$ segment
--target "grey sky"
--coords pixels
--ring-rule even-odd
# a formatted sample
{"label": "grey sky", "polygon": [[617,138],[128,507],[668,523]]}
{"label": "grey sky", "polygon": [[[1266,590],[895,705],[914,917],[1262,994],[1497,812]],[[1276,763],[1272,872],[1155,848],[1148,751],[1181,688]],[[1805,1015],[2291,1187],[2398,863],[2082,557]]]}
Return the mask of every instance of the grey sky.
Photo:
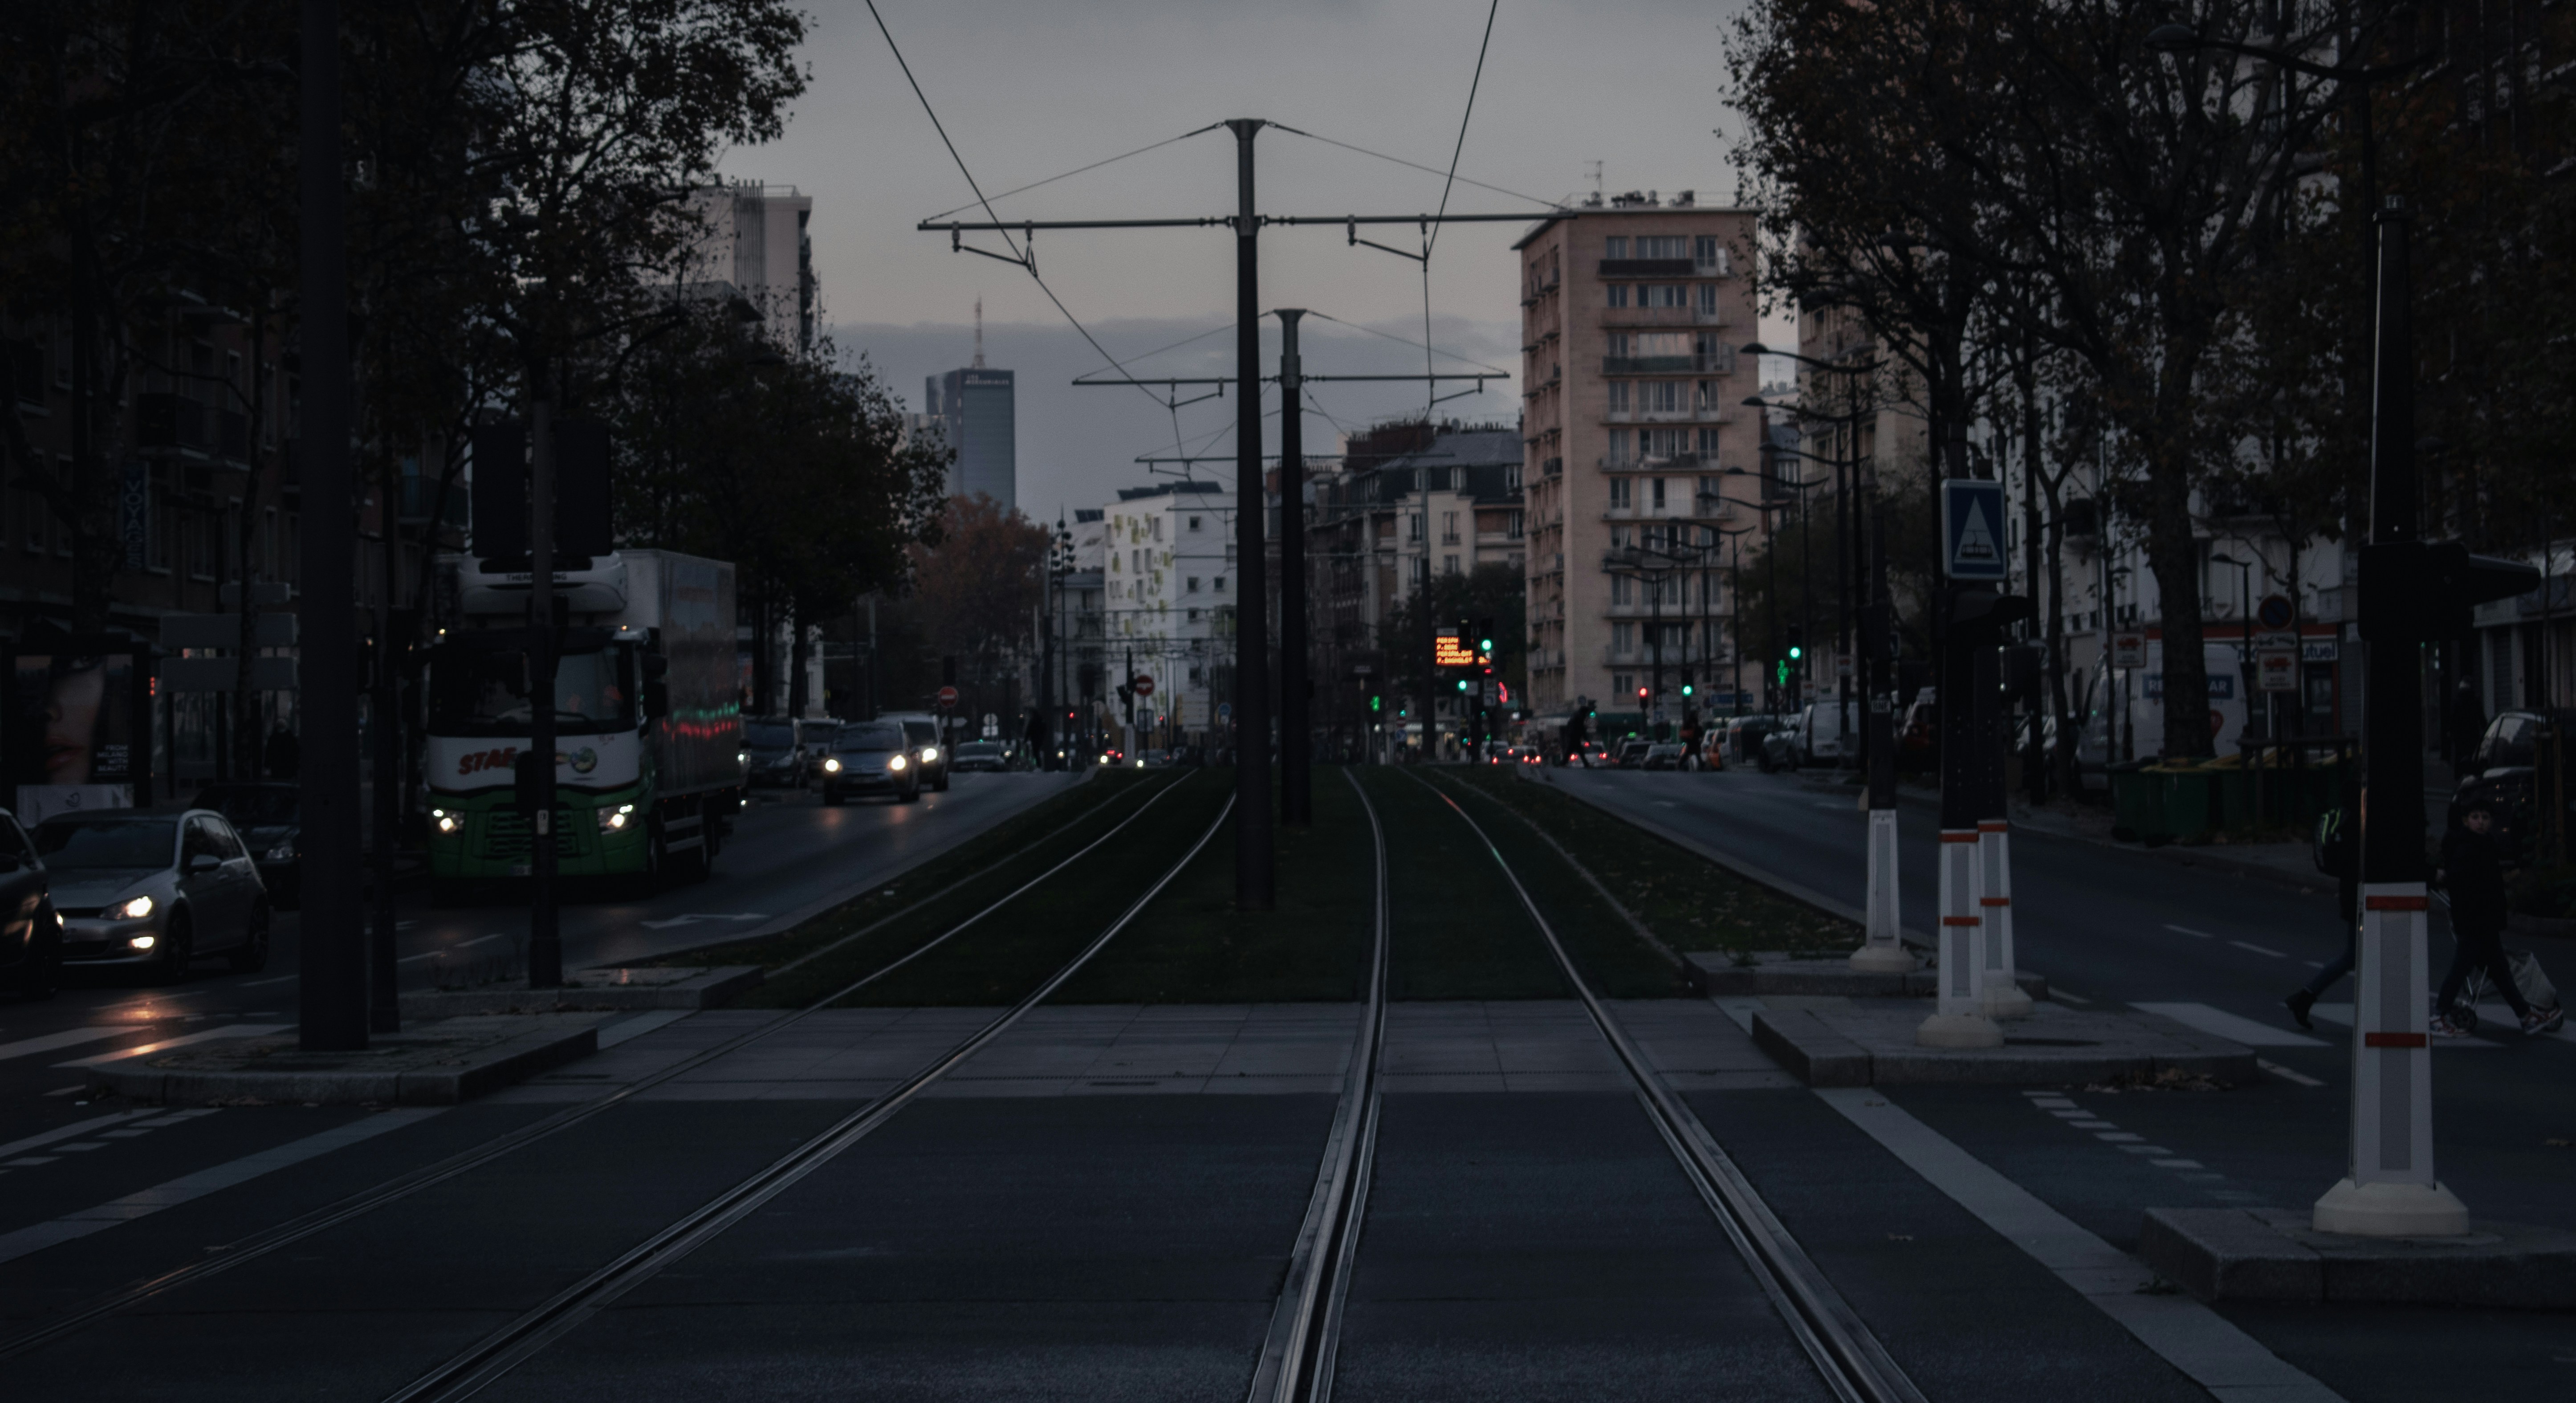
{"label": "grey sky", "polygon": [[[1445,167],[1475,64],[1484,0],[1253,4],[1230,0],[878,0],[887,24],[975,176],[989,195],[1231,116],[1260,116],[1434,167]],[[812,228],[828,313],[845,349],[867,352],[906,401],[917,405],[924,375],[966,363],[973,301],[984,298],[988,362],[1020,371],[1020,501],[1035,516],[1097,501],[1145,477],[1133,456],[1170,448],[1172,416],[1133,390],[1069,389],[1061,383],[1100,364],[1026,274],[1008,264],[958,253],[913,224],[973,198],[858,0],[815,0],[811,87],[780,143],[729,159],[728,173],[797,186],[816,199]],[[1717,26],[1735,7],[1637,0],[1539,6],[1505,0],[1498,19],[1459,174],[1549,200],[1591,189],[1590,161],[1602,161],[1607,191],[1696,189],[1703,204],[1729,203],[1736,180],[1713,128],[1735,129],[1717,97],[1723,73]],[[1221,229],[1040,234],[1037,267],[1073,313],[1121,359],[1232,321],[1232,238]],[[1423,336],[1423,271],[1415,262],[1347,244],[1335,227],[1264,234],[1262,307],[1302,306],[1412,340]],[[1234,141],[1222,129],[995,204],[1005,218],[1165,217],[1228,214],[1234,202]],[[1517,277],[1510,245],[1526,225],[1450,225],[1428,272],[1435,345],[1508,370],[1518,366]],[[1272,130],[1259,137],[1259,205],[1269,214],[1414,213],[1438,206],[1441,178]],[[1420,352],[1313,322],[1308,371],[1420,369]],[[1318,387],[1332,418],[1356,425],[1419,403],[1418,390]],[[1231,337],[1222,333],[1135,366],[1139,373],[1220,374],[1231,369]],[[1184,438],[1198,442],[1233,419],[1232,396],[1180,410]],[[1466,418],[1512,418],[1516,387],[1441,406]],[[1518,211],[1531,205],[1462,183],[1451,210]],[[1307,441],[1329,451],[1333,425],[1310,416]],[[1377,236],[1402,248],[1419,238],[1401,227]]]}

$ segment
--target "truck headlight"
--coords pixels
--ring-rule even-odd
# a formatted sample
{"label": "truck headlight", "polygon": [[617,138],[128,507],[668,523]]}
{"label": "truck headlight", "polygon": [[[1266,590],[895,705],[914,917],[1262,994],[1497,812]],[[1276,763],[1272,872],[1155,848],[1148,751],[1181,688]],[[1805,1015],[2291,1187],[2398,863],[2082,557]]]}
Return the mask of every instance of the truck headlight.
{"label": "truck headlight", "polygon": [[823,768],[826,773],[838,774],[842,768],[841,762],[836,758],[827,758],[823,763]]}
{"label": "truck headlight", "polygon": [[108,908],[105,914],[109,919],[141,919],[150,916],[155,908],[154,898],[144,894]]}
{"label": "truck headlight", "polygon": [[463,822],[461,814],[433,808],[431,815],[434,827],[440,834],[454,834],[462,830]]}
{"label": "truck headlight", "polygon": [[599,830],[602,834],[622,832],[631,825],[635,810],[632,804],[618,806],[614,809],[602,808],[595,811]]}
{"label": "truck headlight", "polygon": [[898,754],[890,756],[888,763],[888,769],[892,772],[900,772],[908,766],[905,757]]}

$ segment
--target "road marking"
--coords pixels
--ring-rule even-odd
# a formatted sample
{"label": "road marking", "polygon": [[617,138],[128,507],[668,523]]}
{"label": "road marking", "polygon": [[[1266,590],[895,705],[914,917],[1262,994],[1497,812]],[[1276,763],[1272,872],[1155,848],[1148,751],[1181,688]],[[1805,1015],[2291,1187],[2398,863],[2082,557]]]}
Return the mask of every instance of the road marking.
{"label": "road marking", "polygon": [[255,988],[287,982],[297,979],[299,975],[290,974],[250,982],[237,986],[241,988]]}
{"label": "road marking", "polygon": [[2168,923],[2164,928],[2171,931],[2202,939],[2210,939],[2217,938],[2208,933]]}
{"label": "road marking", "polygon": [[288,1030],[295,1026],[291,1024],[242,1023],[215,1028],[112,1052],[54,1064],[58,1068],[85,1068],[192,1044],[213,1040],[263,1035]]}
{"label": "road marking", "polygon": [[2052,1000],[2065,1002],[2079,1006],[2085,1006],[2094,1002],[2091,998],[2074,994],[2068,990],[2052,985],[2047,996]]}
{"label": "road marking", "polygon": [[2221,1010],[2200,1002],[2132,1002],[2130,1007],[2170,1018],[2194,1029],[2252,1047],[2277,1046],[2328,1046],[2324,1041]]}
{"label": "road marking", "polygon": [[2155,1277],[2148,1268],[2062,1215],[2034,1195],[1868,1087],[1813,1091],[1870,1137],[1995,1232],[2026,1252],[2156,1353],[2220,1399],[2238,1403],[2343,1403],[2339,1395],[2278,1357],[2226,1319],[2185,1294],[2148,1294]]}
{"label": "road marking", "polygon": [[2272,958],[2287,958],[2284,953],[2237,940],[2228,940],[2231,946]]}
{"label": "road marking", "polygon": [[40,1036],[0,1045],[0,1061],[45,1052],[78,1044],[145,1030],[141,1025],[126,1025],[90,1026]]}
{"label": "road marking", "polygon": [[0,1145],[0,1156],[10,1156],[60,1141],[72,1139],[107,1127],[154,1114],[159,1108],[146,1108],[100,1116]]}
{"label": "road marking", "polygon": [[2323,1081],[2269,1060],[2257,1058],[2256,1063],[2259,1069],[2295,1084],[2310,1087],[2324,1086]]}
{"label": "road marking", "polygon": [[94,1207],[0,1235],[0,1263],[10,1262],[61,1242],[86,1236],[219,1191],[444,1112],[444,1106],[379,1112],[341,1126],[125,1195]]}

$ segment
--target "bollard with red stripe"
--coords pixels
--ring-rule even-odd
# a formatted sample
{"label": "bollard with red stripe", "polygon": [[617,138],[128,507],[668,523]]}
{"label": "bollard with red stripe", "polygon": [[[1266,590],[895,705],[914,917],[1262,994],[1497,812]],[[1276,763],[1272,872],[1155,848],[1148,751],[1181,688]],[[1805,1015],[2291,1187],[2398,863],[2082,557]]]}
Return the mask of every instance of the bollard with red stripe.
{"label": "bollard with red stripe", "polygon": [[1985,955],[1982,1006],[1989,1019],[2010,1020],[2029,1016],[2033,1003],[2017,984],[2010,873],[2009,822],[2001,818],[1981,820],[1978,827],[1979,913],[1983,918]]}
{"label": "bollard with red stripe", "polygon": [[1984,979],[1986,960],[1983,917],[1978,901],[1978,830],[1945,828],[1940,832],[1938,992],[1935,1011],[1919,1026],[1915,1041],[1924,1046],[1954,1048],[1996,1047],[2003,1043],[2001,1029],[1985,1014]]}

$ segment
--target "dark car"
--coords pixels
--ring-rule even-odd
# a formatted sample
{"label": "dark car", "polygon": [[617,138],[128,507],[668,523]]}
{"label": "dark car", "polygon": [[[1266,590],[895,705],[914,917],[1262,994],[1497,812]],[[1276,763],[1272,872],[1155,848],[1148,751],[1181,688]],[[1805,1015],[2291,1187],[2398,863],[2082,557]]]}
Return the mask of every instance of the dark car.
{"label": "dark car", "polygon": [[915,746],[903,726],[891,721],[846,723],[839,727],[820,766],[821,801],[826,805],[837,805],[852,797],[883,795],[901,804],[917,801],[925,783],[924,767],[915,758]]}
{"label": "dark car", "polygon": [[743,744],[747,758],[748,784],[803,788],[808,775],[809,755],[803,724],[793,718],[746,718],[742,724]]}
{"label": "dark car", "polygon": [[48,998],[58,983],[62,957],[63,924],[50,902],[48,875],[29,838],[11,813],[0,809],[0,978],[27,998]]}
{"label": "dark car", "polygon": [[998,773],[1010,768],[1009,759],[1000,743],[987,740],[966,742],[956,747],[952,759],[952,768],[959,772],[979,772]]}
{"label": "dark car", "polygon": [[1642,757],[1639,768],[1652,771],[1677,771],[1685,768],[1690,753],[1688,747],[1676,742],[1664,742],[1650,745]]}
{"label": "dark car", "polygon": [[300,786],[290,783],[245,782],[212,784],[200,790],[194,806],[222,813],[247,845],[275,909],[292,910],[300,906]]}
{"label": "dark car", "polygon": [[1631,739],[1622,742],[1617,746],[1613,766],[1620,769],[1637,769],[1643,767],[1648,751],[1652,748],[1651,743],[1642,739]]}
{"label": "dark car", "polygon": [[896,713],[880,716],[879,721],[901,725],[912,747],[912,763],[921,766],[921,782],[924,789],[945,792],[950,786],[950,758],[941,739],[941,729],[939,719],[928,713]]}

